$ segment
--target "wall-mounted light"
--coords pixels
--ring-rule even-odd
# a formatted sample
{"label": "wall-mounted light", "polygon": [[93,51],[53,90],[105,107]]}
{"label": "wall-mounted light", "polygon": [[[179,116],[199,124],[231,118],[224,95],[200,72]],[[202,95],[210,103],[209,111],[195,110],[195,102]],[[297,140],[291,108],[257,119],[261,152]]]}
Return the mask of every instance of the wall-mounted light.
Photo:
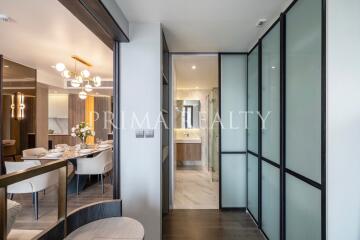
{"label": "wall-mounted light", "polygon": [[24,100],[25,100],[24,94],[20,93],[22,92],[18,92],[14,95],[11,95],[11,117],[14,118],[16,119],[14,120],[22,120],[25,118],[25,114],[24,112],[25,108],[25,104]]}

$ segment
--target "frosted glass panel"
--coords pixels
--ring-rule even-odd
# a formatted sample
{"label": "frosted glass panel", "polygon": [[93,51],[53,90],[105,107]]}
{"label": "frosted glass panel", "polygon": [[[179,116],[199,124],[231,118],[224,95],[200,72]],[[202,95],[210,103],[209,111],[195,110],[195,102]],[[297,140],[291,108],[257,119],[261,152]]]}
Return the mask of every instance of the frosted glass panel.
{"label": "frosted glass panel", "polygon": [[246,165],[246,154],[222,154],[221,176],[222,186],[222,207],[246,207],[246,171],[245,173]]}
{"label": "frosted glass panel", "polygon": [[279,173],[280,175],[279,169],[263,161],[262,164],[262,226],[263,230],[269,238],[271,240],[279,240],[280,238],[279,230],[280,218],[280,193],[279,184],[280,178]]}
{"label": "frosted glass panel", "polygon": [[221,151],[246,151],[246,143],[245,112],[247,108],[246,103],[246,93],[247,63],[247,55],[221,55],[221,116],[224,129],[221,130]]}
{"label": "frosted glass panel", "polygon": [[321,240],[321,191],[318,189],[288,174],[286,176],[286,239],[297,240],[311,239],[312,240]]}
{"label": "frosted glass panel", "polygon": [[257,221],[258,219],[258,158],[250,154],[248,154],[248,208],[255,218]]}
{"label": "frosted glass panel", "polygon": [[277,24],[265,37],[262,42],[262,116],[264,125],[262,131],[262,156],[277,163],[281,162],[280,161],[280,96],[280,24]]}
{"label": "frosted glass panel", "polygon": [[296,172],[320,183],[321,177],[321,0],[303,0],[297,2],[290,11],[286,14],[286,163],[286,167]]}
{"label": "frosted glass panel", "polygon": [[256,113],[258,110],[258,53],[258,47],[256,47],[251,53],[248,58],[248,150],[253,152],[258,153],[258,118]]}

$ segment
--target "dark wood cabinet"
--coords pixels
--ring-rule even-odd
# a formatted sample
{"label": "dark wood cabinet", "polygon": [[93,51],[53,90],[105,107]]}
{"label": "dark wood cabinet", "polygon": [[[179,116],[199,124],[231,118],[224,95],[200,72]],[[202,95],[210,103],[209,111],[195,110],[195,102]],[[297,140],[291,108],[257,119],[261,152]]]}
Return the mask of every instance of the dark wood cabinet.
{"label": "dark wood cabinet", "polygon": [[176,157],[177,161],[201,161],[201,143],[177,143],[176,146]]}

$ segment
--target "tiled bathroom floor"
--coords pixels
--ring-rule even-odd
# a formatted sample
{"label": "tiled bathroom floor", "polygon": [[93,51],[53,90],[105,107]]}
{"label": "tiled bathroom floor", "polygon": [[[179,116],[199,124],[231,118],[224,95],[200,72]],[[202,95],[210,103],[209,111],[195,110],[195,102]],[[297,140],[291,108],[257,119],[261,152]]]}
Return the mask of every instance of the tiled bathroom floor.
{"label": "tiled bathroom floor", "polygon": [[176,170],[175,198],[174,207],[176,209],[218,209],[219,205],[218,182],[212,182],[211,177],[211,173],[203,170]]}

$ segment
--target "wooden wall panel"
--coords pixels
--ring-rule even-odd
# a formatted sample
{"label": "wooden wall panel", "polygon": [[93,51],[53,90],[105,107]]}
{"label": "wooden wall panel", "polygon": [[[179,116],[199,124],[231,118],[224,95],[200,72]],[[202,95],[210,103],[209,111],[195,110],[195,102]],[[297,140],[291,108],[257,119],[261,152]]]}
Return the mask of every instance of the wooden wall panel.
{"label": "wooden wall panel", "polygon": [[111,113],[111,97],[107,97],[106,96],[102,97],[95,97],[95,102],[94,108],[95,112],[99,115],[95,122],[95,127],[96,137],[94,138],[98,138],[102,140],[108,140],[108,133],[112,132],[111,131],[111,125],[105,122],[106,120],[105,114],[110,115]]}
{"label": "wooden wall panel", "polygon": [[65,144],[72,145],[75,139],[72,136],[68,135],[63,135],[49,134],[49,141],[53,142],[52,143],[52,147],[54,148],[56,144]]}
{"label": "wooden wall panel", "polygon": [[[71,133],[71,128],[80,123],[81,122],[85,121],[85,101],[80,99],[77,94],[69,94],[69,102],[68,100],[69,108],[69,123],[68,125],[69,129],[69,133]],[[80,140],[77,138],[72,138],[71,146],[77,143],[80,143]]]}
{"label": "wooden wall panel", "polygon": [[36,129],[36,142],[36,147],[43,147],[47,149],[48,147],[48,88],[45,84],[37,83],[36,94],[36,119]]}

